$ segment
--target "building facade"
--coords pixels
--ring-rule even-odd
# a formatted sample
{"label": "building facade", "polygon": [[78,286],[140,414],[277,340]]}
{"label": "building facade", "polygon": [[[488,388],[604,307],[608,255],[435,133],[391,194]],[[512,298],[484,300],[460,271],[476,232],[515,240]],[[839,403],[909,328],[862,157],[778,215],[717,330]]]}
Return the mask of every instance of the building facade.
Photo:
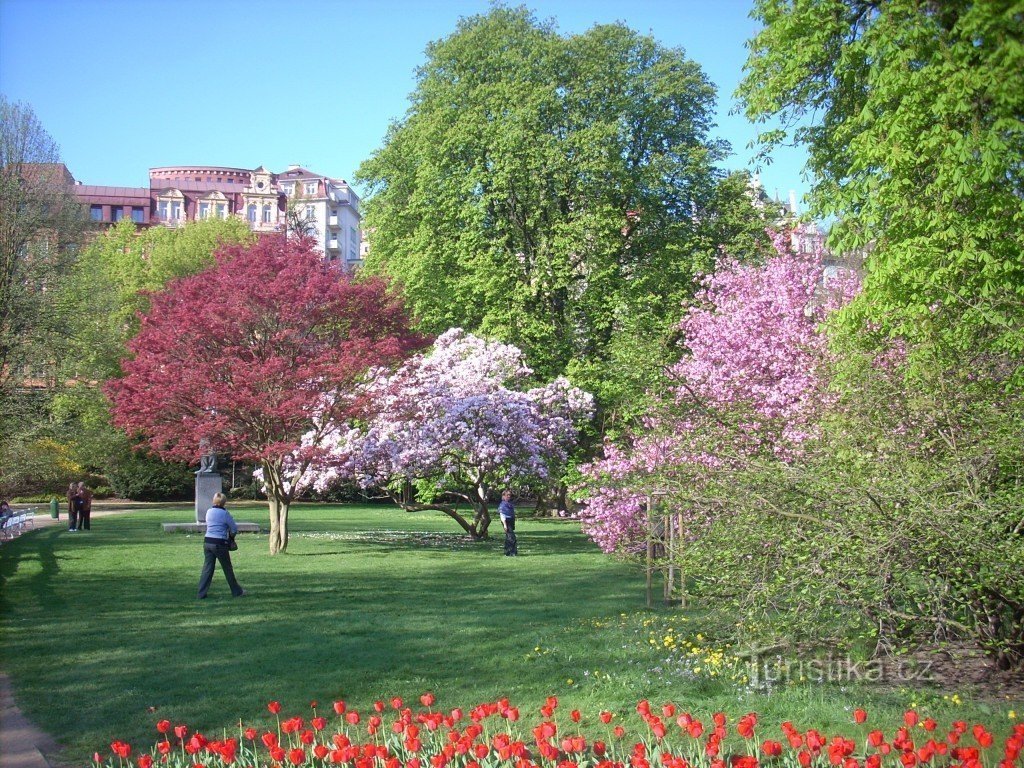
{"label": "building facade", "polygon": [[315,239],[326,260],[337,262],[349,271],[362,263],[359,198],[345,180],[332,178],[294,165],[279,174],[261,166],[253,170],[212,166],[178,166],[150,168],[148,189],[73,184],[76,196],[89,213],[89,219],[100,224],[111,224],[129,218],[140,226],[159,225],[173,227],[183,226],[187,222],[213,217],[224,218],[232,216],[244,219],[256,233],[271,233],[300,230]]}

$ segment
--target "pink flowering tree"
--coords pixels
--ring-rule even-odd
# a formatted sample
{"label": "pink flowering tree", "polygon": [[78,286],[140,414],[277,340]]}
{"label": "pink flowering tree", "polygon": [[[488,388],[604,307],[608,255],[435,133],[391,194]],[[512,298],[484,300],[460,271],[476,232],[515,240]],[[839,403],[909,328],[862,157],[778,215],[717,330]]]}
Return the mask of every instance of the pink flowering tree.
{"label": "pink flowering tree", "polygon": [[[538,487],[560,476],[577,437],[578,425],[592,414],[592,397],[561,378],[541,387],[527,388],[532,373],[518,348],[451,329],[438,338],[430,351],[413,357],[392,374],[384,372],[365,389],[365,400],[374,404],[374,415],[362,424],[336,424],[331,434],[331,449],[305,481],[321,491],[340,481],[353,480],[366,489],[382,489],[393,501],[408,511],[437,510],[449,515],[473,538],[487,538],[490,519],[488,504],[491,492],[505,486]],[[473,511],[465,515],[465,504]]]}
{"label": "pink flowering tree", "polygon": [[[576,494],[586,503],[579,515],[585,531],[608,552],[636,544],[647,529],[646,511],[649,493],[660,488],[685,486],[690,491],[703,471],[725,471],[753,455],[788,463],[799,454],[801,444],[816,431],[816,418],[829,398],[819,370],[828,353],[822,322],[830,312],[847,301],[856,289],[856,281],[849,277],[826,280],[822,254],[792,254],[782,236],[773,236],[776,254],[762,265],[745,265],[731,260],[707,278],[680,324],[686,355],[667,372],[667,394],[645,421],[642,429],[625,446],[605,445],[604,457],[582,468],[585,481]],[[690,528],[700,528],[701,519],[691,519]]]}
{"label": "pink flowering tree", "polygon": [[198,460],[204,440],[219,451],[258,464],[269,502],[271,555],[285,550],[288,542],[288,516],[291,503],[301,491],[306,471],[321,461],[334,423],[360,415],[365,403],[358,393],[370,370],[396,365],[426,342],[409,328],[408,317],[380,280],[354,281],[323,261],[312,240],[265,237],[251,245],[223,247],[216,255],[216,265],[208,271],[171,282],[165,290],[152,296],[150,310],[141,317],[141,330],[128,346],[132,358],[123,362],[124,375],[108,383],[115,424],[129,433],[143,437],[148,448],[166,459]]}

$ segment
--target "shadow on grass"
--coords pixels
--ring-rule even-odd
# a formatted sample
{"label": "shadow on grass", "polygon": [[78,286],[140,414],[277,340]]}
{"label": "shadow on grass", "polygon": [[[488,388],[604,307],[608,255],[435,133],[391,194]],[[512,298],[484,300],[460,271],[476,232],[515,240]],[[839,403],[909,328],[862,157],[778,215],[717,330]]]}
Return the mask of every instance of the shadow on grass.
{"label": "shadow on grass", "polygon": [[447,518],[408,515],[392,509],[301,508],[286,555],[269,557],[264,535],[245,535],[232,558],[238,578],[250,596],[232,599],[218,569],[207,601],[194,599],[202,561],[202,536],[163,533],[159,523],[189,518],[190,509],[153,509],[97,520],[92,531],[80,534],[43,529],[3,546],[0,557],[4,588],[0,601],[6,670],[15,682],[19,705],[80,757],[114,738],[139,741],[149,738],[156,713],[199,729],[219,728],[239,717],[261,712],[271,697],[292,703],[341,697],[365,704],[382,695],[414,696],[431,687],[451,704],[467,705],[516,690],[536,700],[552,692],[552,664],[560,677],[565,659],[525,662],[529,651],[557,636],[566,654],[608,665],[614,662],[588,646],[586,634],[573,629],[586,619],[641,607],[638,573],[605,557],[567,526],[524,521],[519,543],[524,556],[514,559],[501,557],[501,538],[468,543]]}

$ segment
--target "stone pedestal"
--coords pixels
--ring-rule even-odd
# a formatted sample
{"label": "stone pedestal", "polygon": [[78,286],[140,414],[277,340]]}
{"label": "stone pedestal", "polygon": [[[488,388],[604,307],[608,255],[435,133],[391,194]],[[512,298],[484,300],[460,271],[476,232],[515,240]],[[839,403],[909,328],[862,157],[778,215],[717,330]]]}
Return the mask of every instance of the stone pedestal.
{"label": "stone pedestal", "polygon": [[197,523],[205,523],[206,513],[211,506],[214,495],[223,491],[223,483],[222,476],[217,472],[198,472],[195,476],[195,514]]}

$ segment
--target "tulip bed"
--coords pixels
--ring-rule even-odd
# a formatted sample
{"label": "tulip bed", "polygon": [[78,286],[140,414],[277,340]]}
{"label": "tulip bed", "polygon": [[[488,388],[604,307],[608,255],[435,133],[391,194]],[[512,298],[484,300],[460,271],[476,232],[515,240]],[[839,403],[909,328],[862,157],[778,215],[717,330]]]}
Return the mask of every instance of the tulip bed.
{"label": "tulip bed", "polygon": [[855,709],[847,733],[826,735],[813,728],[802,730],[787,720],[776,733],[766,733],[752,712],[732,722],[720,711],[705,720],[670,703],[656,708],[644,699],[636,707],[636,718],[601,710],[596,716],[560,710],[558,698],[550,695],[533,721],[523,721],[519,708],[504,699],[475,706],[468,711],[437,709],[434,694],[427,692],[415,710],[398,698],[377,702],[364,714],[340,701],[333,702],[331,717],[318,714],[316,701],[307,716],[282,717],[280,703],[273,701],[268,704],[277,726],[264,729],[238,724],[238,735],[214,740],[164,719],[155,724],[159,739],[151,749],[136,754],[129,743],[114,740],[107,755],[94,754],[95,768],[208,768],[231,765],[273,768],[343,766],[347,768],[649,768],[769,768],[927,768],[934,765],[955,768],[1016,768],[1024,745],[1024,724],[1015,724],[1002,741],[985,724],[956,720],[944,725],[910,708],[900,722],[874,727],[864,709]]}

